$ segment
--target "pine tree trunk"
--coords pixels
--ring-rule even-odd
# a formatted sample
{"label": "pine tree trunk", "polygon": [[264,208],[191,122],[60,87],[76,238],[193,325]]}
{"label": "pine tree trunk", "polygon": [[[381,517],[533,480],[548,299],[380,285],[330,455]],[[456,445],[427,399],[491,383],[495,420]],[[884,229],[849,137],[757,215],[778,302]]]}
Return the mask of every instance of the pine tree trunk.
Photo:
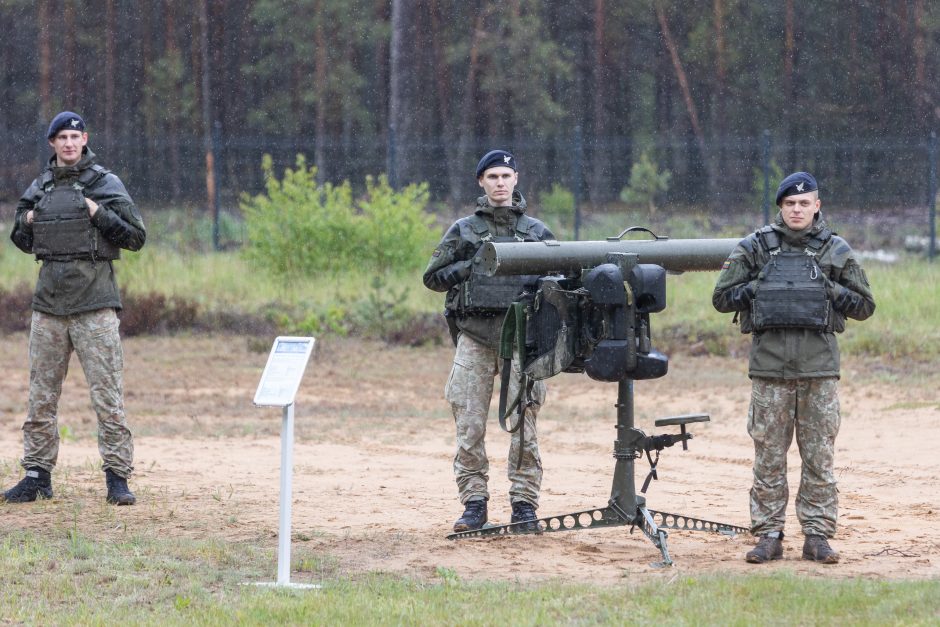
{"label": "pine tree trunk", "polygon": [[392,0],[390,59],[389,149],[389,177],[394,187],[402,187],[414,181],[409,154],[416,149],[417,109],[418,102],[417,75],[416,33],[417,4],[416,0]]}

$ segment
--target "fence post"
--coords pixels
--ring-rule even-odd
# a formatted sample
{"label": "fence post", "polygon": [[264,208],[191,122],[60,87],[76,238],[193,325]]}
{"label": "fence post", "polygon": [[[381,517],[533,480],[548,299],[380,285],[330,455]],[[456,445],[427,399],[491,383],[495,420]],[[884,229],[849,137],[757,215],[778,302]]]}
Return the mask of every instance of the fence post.
{"label": "fence post", "polygon": [[48,140],[46,138],[46,134],[48,127],[49,121],[45,121],[41,118],[38,118],[36,125],[35,139],[37,148],[37,157],[38,167],[35,171],[41,171],[48,163],[50,157]]}
{"label": "fence post", "polygon": [[221,157],[220,151],[221,123],[219,120],[215,120],[212,127],[211,140],[211,153],[213,154],[212,167],[212,179],[215,185],[215,190],[212,196],[211,202],[212,220],[212,236],[213,248],[216,252],[221,250],[220,231],[220,206],[219,197],[221,187],[219,177],[219,170],[218,163]]}
{"label": "fence post", "polygon": [[579,240],[581,218],[580,205],[580,201],[582,193],[581,187],[582,173],[583,145],[582,130],[579,122],[575,127],[574,147],[575,151],[573,167],[573,195],[574,199],[573,218],[574,239]]}
{"label": "fence post", "polygon": [[937,169],[937,136],[936,131],[932,131],[930,136],[929,147],[929,196],[928,200],[929,224],[928,259],[932,261],[936,255],[936,221]]}
{"label": "fence post", "polygon": [[398,184],[397,175],[396,151],[397,147],[396,144],[395,127],[390,123],[387,134],[387,150],[386,161],[387,173],[389,184],[392,189],[397,189]]}
{"label": "fence post", "polygon": [[771,141],[769,129],[765,129],[762,134],[762,156],[763,186],[764,190],[762,206],[763,224],[769,224],[770,220],[769,210],[770,204],[770,149]]}

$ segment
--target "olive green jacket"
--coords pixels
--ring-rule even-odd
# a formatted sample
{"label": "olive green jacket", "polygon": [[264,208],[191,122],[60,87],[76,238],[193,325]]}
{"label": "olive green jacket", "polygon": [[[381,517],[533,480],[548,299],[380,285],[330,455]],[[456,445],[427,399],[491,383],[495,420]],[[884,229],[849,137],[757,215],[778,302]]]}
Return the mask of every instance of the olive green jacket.
{"label": "olive green jacket", "polygon": [[433,252],[423,277],[424,285],[433,291],[448,292],[445,301],[445,315],[455,315],[458,329],[478,341],[490,346],[497,346],[503,316],[457,316],[454,305],[458,297],[460,285],[470,277],[472,260],[486,238],[514,238],[519,241],[538,241],[556,239],[548,227],[539,220],[525,215],[526,201],[517,190],[513,194],[513,204],[509,207],[492,207],[484,195],[477,199],[474,214],[457,220],[447,231]]}
{"label": "olive green jacket", "polygon": [[[756,377],[786,379],[830,377],[840,375],[840,355],[835,333],[844,331],[846,318],[865,320],[874,313],[875,303],[867,277],[847,242],[833,233],[815,253],[816,260],[827,279],[828,293],[832,307],[829,327],[823,331],[799,328],[770,329],[753,333],[749,364],[749,376]],[[743,239],[725,262],[713,293],[713,305],[720,312],[735,312],[743,333],[753,332],[750,322],[750,303],[759,288],[758,275],[770,259],[770,252],[758,231]],[[804,251],[813,235],[829,232],[822,214],[817,214],[814,224],[799,233],[788,229],[779,213],[771,227],[780,236],[780,251]]]}
{"label": "olive green jacket", "polygon": [[[32,310],[55,315],[70,315],[105,308],[121,309],[121,303],[112,262],[104,260],[76,259],[64,261],[43,260],[32,301]],[[120,179],[110,171],[82,191],[84,195],[100,205],[91,221],[106,239],[120,248],[137,251],[144,245],[146,237],[145,227],[139,212]],[[27,253],[32,253],[33,239],[32,225],[26,222],[26,214],[36,206],[45,193],[40,185],[41,174],[26,190],[18,202],[10,238],[18,248]],[[72,185],[82,172],[96,163],[96,155],[85,147],[81,161],[74,166],[56,167],[54,155],[46,168],[52,172],[54,185]]]}

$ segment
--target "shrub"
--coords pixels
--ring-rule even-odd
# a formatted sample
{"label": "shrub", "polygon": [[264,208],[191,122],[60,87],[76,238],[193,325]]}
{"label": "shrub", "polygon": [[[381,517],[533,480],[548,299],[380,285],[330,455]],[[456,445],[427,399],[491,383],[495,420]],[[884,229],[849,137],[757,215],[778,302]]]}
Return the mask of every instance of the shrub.
{"label": "shrub", "polygon": [[427,260],[430,251],[437,242],[438,234],[433,227],[434,217],[424,211],[429,201],[428,183],[412,184],[397,192],[390,186],[386,175],[380,175],[377,180],[370,176],[366,178],[366,196],[357,202],[363,218],[362,223],[360,249],[357,258],[367,263],[374,270],[394,269],[405,270],[421,267]]}
{"label": "shrub", "polygon": [[650,213],[655,213],[656,208],[655,204],[656,200],[668,191],[671,178],[671,173],[667,171],[660,172],[657,165],[650,159],[647,153],[643,152],[638,160],[633,164],[628,185],[621,190],[620,199],[628,205],[644,205],[648,206]]}
{"label": "shrub", "polygon": [[573,192],[558,183],[553,183],[551,191],[539,195],[539,215],[557,235],[559,230],[573,228],[575,200]]}
{"label": "shrub", "polygon": [[31,322],[31,308],[33,292],[27,285],[23,284],[8,291],[0,289],[0,332],[10,333],[30,330]]}
{"label": "shrub", "polygon": [[123,297],[124,308],[119,312],[122,335],[129,336],[147,334],[159,334],[174,333],[194,327],[198,319],[199,311],[197,303],[182,297],[168,297],[158,292],[149,292],[144,294],[128,294]]}
{"label": "shrub", "polygon": [[244,251],[248,259],[286,281],[303,274],[325,272],[332,273],[355,266],[379,273],[413,269],[421,264],[438,237],[432,227],[433,217],[424,212],[429,197],[427,184],[410,185],[399,191],[392,190],[385,176],[366,178],[366,195],[360,199],[354,199],[350,183],[346,181],[339,185],[317,183],[315,166],[308,167],[303,156],[298,154],[295,169],[286,168],[282,180],[275,177],[271,156],[265,155],[262,165],[266,180],[266,193],[253,197],[243,196],[241,202],[248,238]]}

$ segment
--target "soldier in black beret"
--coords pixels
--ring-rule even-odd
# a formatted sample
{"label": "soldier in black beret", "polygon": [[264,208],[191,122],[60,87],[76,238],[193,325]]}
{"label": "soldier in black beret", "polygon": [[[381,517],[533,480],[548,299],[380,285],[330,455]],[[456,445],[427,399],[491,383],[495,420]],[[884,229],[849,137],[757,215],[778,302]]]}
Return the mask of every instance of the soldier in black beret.
{"label": "soldier in black beret", "polygon": [[125,416],[122,379],[123,357],[117,314],[121,304],[113,266],[121,249],[137,251],[145,244],[146,230],[137,208],[118,176],[98,164],[96,156],[88,147],[88,136],[82,116],[66,110],[53,117],[46,136],[53,153],[46,166],[23,194],[16,208],[11,239],[21,251],[34,255],[41,265],[32,303],[32,317],[29,343],[30,387],[24,433],[23,479],[1,495],[5,502],[20,503],[53,496],[51,474],[57,462],[60,435],[57,420],[58,403],[72,352],[77,353],[90,389],[91,401],[98,418],[98,440],[107,487],[106,502],[119,505],[133,505],[136,500],[126,481],[133,469],[133,438]]}
{"label": "soldier in black beret", "polygon": [[76,113],[69,111],[63,111],[56,115],[50,123],[47,133],[47,139],[52,140],[60,131],[65,130],[77,131],[81,133],[85,132],[85,124],[83,119]]}
{"label": "soldier in black beret", "polygon": [[[810,174],[806,172],[796,172],[784,178],[778,186],[775,203],[780,206],[783,198],[790,196],[795,196],[812,192],[818,192],[818,185],[816,179]],[[818,193],[814,198],[818,200]]]}
{"label": "soldier in black beret", "polygon": [[750,492],[751,532],[760,540],[746,555],[746,562],[760,563],[783,558],[784,525],[788,503],[787,454],[795,434],[802,462],[801,479],[796,498],[796,512],[804,538],[802,558],[827,564],[839,562],[839,555],[828,543],[837,530],[838,494],[834,472],[834,443],[841,422],[837,386],[840,375],[840,355],[835,334],[845,331],[846,319],[866,320],[876,307],[868,280],[849,244],[830,230],[820,212],[821,204],[816,178],[806,172],[796,172],[781,180],[776,197],[780,211],[774,222],[742,240],[725,262],[713,294],[713,304],[719,312],[735,312],[742,332],[752,334],[749,368],[752,390],[747,429],[754,443],[753,484]]}
{"label": "soldier in black beret", "polygon": [[[472,259],[485,241],[541,241],[555,237],[541,221],[526,215],[526,202],[517,188],[518,176],[516,159],[509,151],[493,149],[481,158],[476,169],[477,180],[484,193],[476,201],[473,213],[457,221],[449,228],[433,253],[423,277],[425,286],[435,291],[446,292],[445,312],[456,347],[453,367],[445,389],[445,398],[450,402],[456,425],[457,447],[453,465],[460,500],[466,509],[454,525],[454,532],[480,529],[488,520],[488,461],[484,442],[488,413],[499,365],[499,340],[501,323],[513,299],[502,298],[508,291],[521,292],[522,286],[506,286],[506,277],[488,277],[472,272]],[[508,468],[512,523],[527,523],[524,530],[535,532],[542,471],[536,436],[536,417],[547,392],[543,381],[536,381],[530,393],[531,403],[525,410],[523,428],[512,435]],[[516,395],[517,371],[509,390],[509,399]]]}

